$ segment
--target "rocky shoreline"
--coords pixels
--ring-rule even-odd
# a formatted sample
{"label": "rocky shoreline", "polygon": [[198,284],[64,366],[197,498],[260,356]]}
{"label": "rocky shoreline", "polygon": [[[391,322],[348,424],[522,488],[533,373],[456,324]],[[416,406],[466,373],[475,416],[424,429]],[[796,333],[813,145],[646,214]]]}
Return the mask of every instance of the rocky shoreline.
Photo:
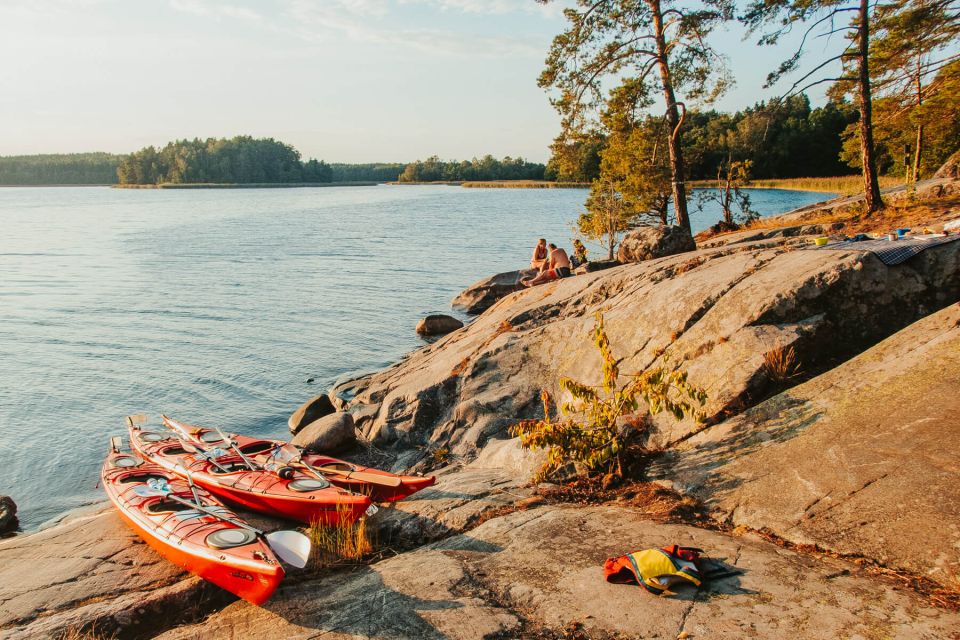
{"label": "rocky shoreline", "polygon": [[[145,547],[112,511],[98,506],[38,533],[0,540],[0,638],[44,638],[93,629],[124,638],[217,638],[273,636],[295,638],[685,638],[960,637],[960,437],[960,241],[929,248],[901,265],[889,266],[853,245],[841,250],[809,250],[811,236],[849,231],[863,220],[821,221],[834,204],[792,213],[762,227],[702,240],[694,251],[609,268],[529,289],[501,290],[476,319],[388,368],[330,389],[330,409],[349,413],[359,438],[399,469],[433,470],[439,483],[373,516],[367,524],[382,555],[369,564],[293,572],[265,607],[253,607],[183,573]],[[529,483],[543,456],[520,448],[507,429],[518,420],[540,415],[540,389],[556,394],[559,375],[595,383],[600,362],[587,336],[596,311],[603,310],[610,339],[624,372],[643,372],[666,361],[683,364],[693,382],[708,390],[707,424],[654,419],[647,445],[660,451],[642,486],[588,503],[558,499],[555,487]],[[699,547],[741,572],[668,599],[602,580],[603,559],[634,550],[674,543]],[[924,186],[930,225],[960,216],[960,182],[948,179]],[[791,352],[795,360],[787,372],[771,370],[770,355]],[[675,506],[696,507],[700,516],[686,519]],[[282,526],[253,516],[260,527]]]}

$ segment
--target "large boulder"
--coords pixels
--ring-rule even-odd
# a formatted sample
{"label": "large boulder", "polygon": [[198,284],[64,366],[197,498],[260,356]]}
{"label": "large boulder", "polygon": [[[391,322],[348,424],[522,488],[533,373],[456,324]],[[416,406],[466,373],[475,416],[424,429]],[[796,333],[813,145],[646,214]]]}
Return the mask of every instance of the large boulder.
{"label": "large boulder", "polygon": [[960,150],[958,150],[949,157],[942,166],[938,169],[934,175],[934,178],[960,178]]}
{"label": "large boulder", "polygon": [[500,273],[481,280],[470,286],[453,299],[452,306],[469,314],[479,314],[487,309],[500,299],[514,292],[525,289],[520,280],[536,275],[536,270],[526,269]]}
{"label": "large boulder", "polygon": [[442,314],[435,314],[427,316],[418,322],[416,329],[416,333],[423,336],[433,336],[446,334],[461,328],[464,326],[463,322],[451,316]]}
{"label": "large boulder", "polygon": [[641,226],[629,232],[620,243],[617,256],[619,261],[623,263],[644,261],[696,250],[696,243],[690,233],[676,225],[657,225],[653,226]]}
{"label": "large boulder", "polygon": [[356,443],[356,436],[353,418],[349,413],[337,412],[323,417],[302,428],[292,439],[293,444],[309,451],[325,453],[331,453],[350,448]]}
{"label": "large boulder", "polygon": [[[599,384],[601,370],[598,352],[590,336],[596,311],[604,311],[611,347],[623,372],[644,372],[660,366],[684,367],[692,383],[707,390],[707,418],[714,423],[739,412],[794,383],[793,369],[782,376],[766,362],[791,353],[803,374],[813,375],[860,352],[920,318],[960,299],[960,241],[931,248],[898,266],[885,266],[875,255],[851,247],[840,250],[809,250],[788,245],[794,238],[773,238],[662,258],[557,281],[510,295],[462,330],[417,351],[393,367],[350,382],[344,392],[346,408],[356,416],[359,432],[379,446],[445,446],[455,455],[469,459],[492,438],[502,438],[517,420],[542,416],[541,390],[546,389],[553,398],[563,398],[557,381],[564,376],[589,384]],[[678,423],[663,414],[655,420],[648,444],[662,448],[704,428],[691,420]]]}
{"label": "large boulder", "polygon": [[715,509],[718,520],[758,529],[763,528],[796,543],[813,544],[845,554],[863,555],[896,567],[904,567],[945,584],[960,574],[960,335],[960,305],[955,304],[912,325],[851,360],[803,384],[770,399],[739,416],[694,436],[654,469],[655,475],[673,482],[675,488],[698,496]]}
{"label": "large boulder", "polygon": [[288,420],[288,428],[292,434],[297,434],[303,427],[314,422],[320,418],[336,412],[337,410],[330,398],[327,394],[323,394],[314,397],[307,401],[291,414]]}
{"label": "large boulder", "polygon": [[18,527],[17,510],[17,506],[10,496],[4,496],[0,495],[0,535],[14,531]]}

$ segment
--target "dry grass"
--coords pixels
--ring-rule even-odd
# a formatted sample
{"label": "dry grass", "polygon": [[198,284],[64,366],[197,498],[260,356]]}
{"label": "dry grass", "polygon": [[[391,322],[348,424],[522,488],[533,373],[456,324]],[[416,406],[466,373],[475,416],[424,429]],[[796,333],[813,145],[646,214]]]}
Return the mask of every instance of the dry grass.
{"label": "dry grass", "polygon": [[85,630],[75,627],[70,627],[59,636],[58,640],[114,640],[117,634],[109,634],[97,631],[95,625]]}
{"label": "dry grass", "polygon": [[469,181],[463,182],[460,186],[467,188],[526,188],[545,189],[568,188],[575,188],[586,189],[590,187],[590,183],[582,182],[562,182],[527,180],[510,180],[508,181]]}
{"label": "dry grass", "polygon": [[440,466],[448,461],[451,453],[449,448],[444,446],[437,446],[439,447],[434,447],[429,450],[429,454],[432,464]]}
{"label": "dry grass", "polygon": [[781,346],[764,354],[764,360],[762,369],[768,378],[775,383],[781,384],[790,380],[796,377],[800,374],[800,366],[793,346],[785,348]]}
{"label": "dry grass", "polygon": [[351,523],[349,508],[338,505],[337,510],[339,516],[337,524],[327,525],[318,522],[312,523],[307,533],[313,545],[313,566],[317,569],[336,565],[358,563],[373,552],[374,547],[368,536],[366,529],[366,517]]}
{"label": "dry grass", "polygon": [[580,477],[571,482],[541,491],[541,495],[549,502],[558,503],[572,503],[580,506],[615,502],[640,509],[644,515],[658,521],[691,524],[699,526],[713,526],[706,509],[694,499],[683,495],[656,483],[639,480],[627,480],[620,484],[610,483],[599,477]]}
{"label": "dry grass", "polygon": [[[831,177],[818,177],[783,179],[770,179],[752,180],[748,186],[752,189],[779,189],[831,193],[842,195],[852,195],[863,192],[863,177],[859,174],[854,175]],[[879,179],[880,187],[885,188],[899,185],[903,183],[903,178],[881,176]],[[695,181],[694,187],[711,188],[717,185],[712,181]]]}

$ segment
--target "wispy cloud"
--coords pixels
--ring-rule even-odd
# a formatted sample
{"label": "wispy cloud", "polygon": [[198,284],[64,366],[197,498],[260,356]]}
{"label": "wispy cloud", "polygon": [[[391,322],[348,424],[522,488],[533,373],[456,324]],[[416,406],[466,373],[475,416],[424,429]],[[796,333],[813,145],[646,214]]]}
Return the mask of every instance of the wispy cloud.
{"label": "wispy cloud", "polygon": [[556,4],[544,5],[537,3],[532,0],[399,0],[400,4],[419,4],[430,5],[445,11],[458,11],[466,13],[499,15],[513,13],[539,13],[554,14],[559,12]]}
{"label": "wispy cloud", "polygon": [[254,10],[247,7],[224,3],[204,2],[200,0],[170,0],[170,6],[175,10],[185,13],[206,17],[239,19],[251,21],[262,21],[262,16]]}
{"label": "wispy cloud", "polygon": [[[409,48],[435,54],[467,55],[485,57],[542,55],[542,47],[529,44],[525,39],[517,37],[496,37],[482,36],[450,30],[405,28],[397,26],[398,21],[386,3],[373,0],[327,0],[321,4],[304,0],[287,0],[286,10],[295,26],[293,30],[299,36],[310,41],[323,41],[334,35],[342,35],[355,41]],[[431,4],[456,3],[465,5],[457,9],[466,11],[466,5],[487,6],[486,14],[491,12],[487,3],[476,0],[428,0]],[[490,4],[517,5],[513,0],[491,0]],[[410,0],[404,0],[400,4],[410,4]]]}

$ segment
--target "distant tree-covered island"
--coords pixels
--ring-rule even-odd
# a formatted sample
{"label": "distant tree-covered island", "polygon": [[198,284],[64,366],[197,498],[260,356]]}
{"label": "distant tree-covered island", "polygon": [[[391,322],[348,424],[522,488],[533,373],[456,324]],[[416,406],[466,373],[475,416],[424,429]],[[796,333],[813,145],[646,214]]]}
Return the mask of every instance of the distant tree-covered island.
{"label": "distant tree-covered island", "polygon": [[258,139],[248,136],[238,136],[230,139],[182,140],[171,142],[160,149],[148,146],[125,157],[116,169],[119,185],[180,184],[212,183],[217,184],[324,183],[333,181],[333,169],[324,162],[313,159],[303,162],[299,151],[289,145],[271,138]]}

